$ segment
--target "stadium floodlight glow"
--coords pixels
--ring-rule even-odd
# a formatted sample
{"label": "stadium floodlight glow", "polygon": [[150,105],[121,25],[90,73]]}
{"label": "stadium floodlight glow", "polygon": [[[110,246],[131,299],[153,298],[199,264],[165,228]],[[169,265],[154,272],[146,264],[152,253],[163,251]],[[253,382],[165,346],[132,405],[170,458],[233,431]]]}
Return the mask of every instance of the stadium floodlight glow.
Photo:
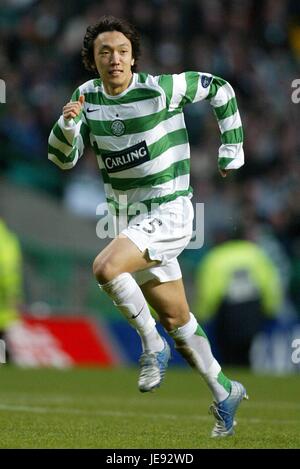
{"label": "stadium floodlight glow", "polygon": [[0,103],[6,103],[6,84],[4,80],[0,79]]}

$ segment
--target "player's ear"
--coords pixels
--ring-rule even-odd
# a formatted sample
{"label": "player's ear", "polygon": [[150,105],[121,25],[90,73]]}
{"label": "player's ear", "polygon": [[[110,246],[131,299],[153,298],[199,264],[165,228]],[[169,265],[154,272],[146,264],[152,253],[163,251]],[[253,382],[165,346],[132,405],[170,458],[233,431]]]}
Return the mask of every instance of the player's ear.
{"label": "player's ear", "polygon": [[134,57],[131,62],[131,66],[133,66],[135,61]]}

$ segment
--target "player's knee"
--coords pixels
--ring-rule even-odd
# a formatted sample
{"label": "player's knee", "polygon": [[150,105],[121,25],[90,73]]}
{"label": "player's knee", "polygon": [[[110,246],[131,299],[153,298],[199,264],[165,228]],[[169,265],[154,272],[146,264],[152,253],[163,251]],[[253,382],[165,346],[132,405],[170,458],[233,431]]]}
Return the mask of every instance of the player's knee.
{"label": "player's knee", "polygon": [[93,266],[93,273],[97,280],[100,284],[104,284],[112,280],[120,273],[117,268],[114,262],[113,262],[109,260],[105,260],[98,256],[94,261]]}
{"label": "player's knee", "polygon": [[167,311],[163,314],[164,315],[160,314],[160,321],[165,329],[168,331],[171,331],[178,328],[182,326],[187,322],[185,313],[179,309],[177,312],[173,310],[171,311],[169,315]]}
{"label": "player's knee", "polygon": [[164,327],[167,331],[171,331],[177,328],[178,326],[178,321],[174,318],[166,317],[162,322]]}

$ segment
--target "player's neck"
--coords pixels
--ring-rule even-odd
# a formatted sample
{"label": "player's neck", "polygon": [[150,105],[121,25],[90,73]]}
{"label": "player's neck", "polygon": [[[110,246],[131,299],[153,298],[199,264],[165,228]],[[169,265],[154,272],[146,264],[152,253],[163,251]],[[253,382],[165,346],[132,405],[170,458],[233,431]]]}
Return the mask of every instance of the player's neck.
{"label": "player's neck", "polygon": [[115,85],[110,83],[104,82],[103,83],[104,88],[105,92],[109,95],[114,96],[118,95],[125,91],[130,85],[132,81],[133,77],[133,74],[131,73],[127,80],[123,83],[119,85]]}

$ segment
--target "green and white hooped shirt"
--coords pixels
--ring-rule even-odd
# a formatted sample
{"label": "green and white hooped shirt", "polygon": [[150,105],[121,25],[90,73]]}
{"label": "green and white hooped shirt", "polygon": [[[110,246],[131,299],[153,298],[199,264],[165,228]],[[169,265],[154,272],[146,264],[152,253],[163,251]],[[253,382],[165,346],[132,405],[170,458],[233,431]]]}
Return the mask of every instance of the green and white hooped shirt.
{"label": "green and white hooped shirt", "polygon": [[128,206],[141,202],[150,207],[152,202],[160,204],[174,199],[181,195],[191,196],[192,192],[190,185],[190,149],[183,111],[184,105],[206,99],[213,106],[221,134],[221,144],[218,155],[218,166],[223,169],[237,169],[244,164],[243,141],[243,131],[234,91],[229,83],[222,79],[207,73],[190,71],[179,74],[154,76],[144,73],[134,73],[130,86],[121,94],[114,96],[107,95],[100,79],[93,79],[81,85],[73,94],[71,100],[78,100],[80,95],[85,95],[85,103],[80,116],[65,122],[62,116],[54,126],[49,137],[48,158],[63,169],[69,169],[75,166],[78,160],[82,156],[85,146],[90,144],[95,152],[104,183],[107,200],[118,210],[120,200],[126,198]]}

